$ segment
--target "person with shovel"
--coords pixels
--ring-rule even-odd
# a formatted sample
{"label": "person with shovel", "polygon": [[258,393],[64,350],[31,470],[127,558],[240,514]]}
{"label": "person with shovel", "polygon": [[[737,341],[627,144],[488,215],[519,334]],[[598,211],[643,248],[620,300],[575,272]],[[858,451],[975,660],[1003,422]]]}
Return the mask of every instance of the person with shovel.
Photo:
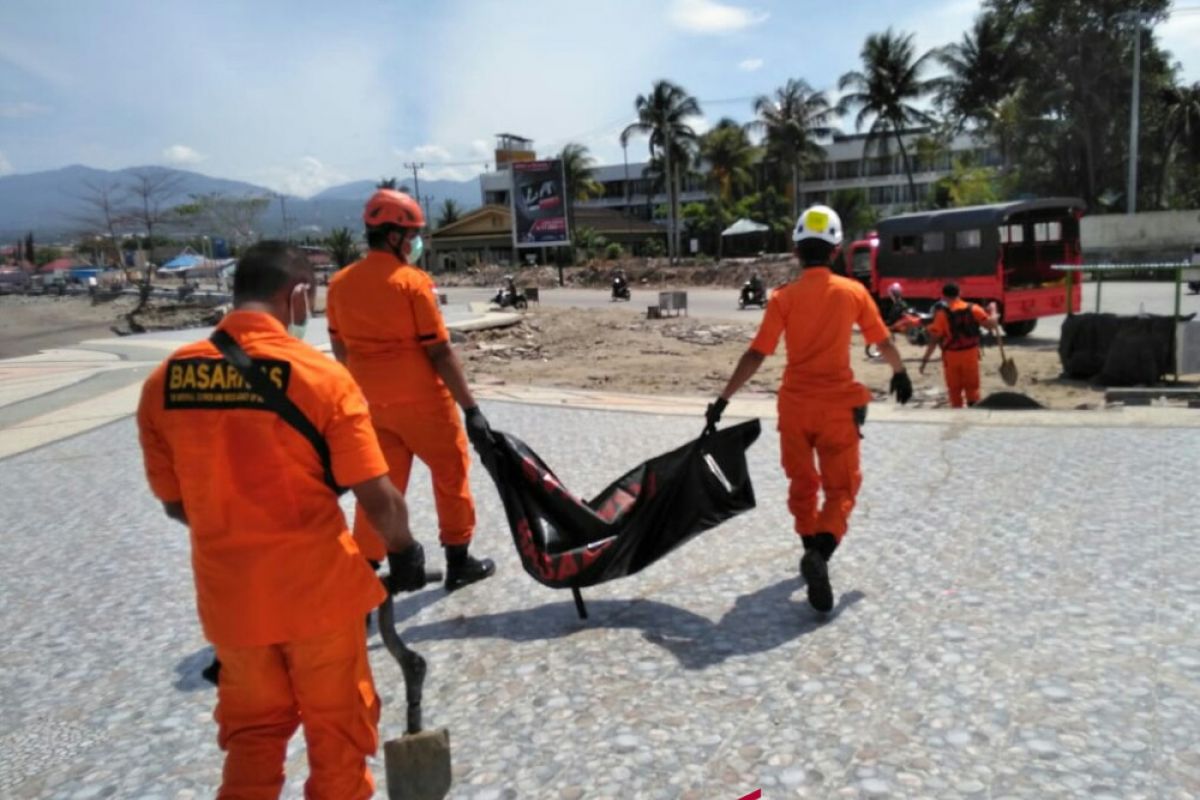
{"label": "person with shovel", "polygon": [[923,374],[934,349],[940,346],[942,350],[943,371],[951,407],[973,406],[980,400],[980,327],[997,332],[999,325],[997,319],[978,305],[961,299],[959,286],[951,281],[943,286],[943,299],[935,307],[934,317],[926,329],[930,339],[918,370]]}
{"label": "person with shovel", "polygon": [[148,377],[136,417],[148,483],[169,517],[189,526],[198,612],[205,638],[213,643],[221,665],[215,714],[220,748],[226,752],[219,798],[278,798],[283,788],[288,742],[301,725],[304,729],[310,770],[305,797],[352,800],[374,795],[374,782],[365,760],[378,749],[379,703],[368,662],[363,615],[389,596],[355,545],[338,502],[338,489],[349,486],[386,543],[390,591],[413,591],[426,585],[424,550],[411,534],[404,496],[393,487],[363,396],[346,369],[302,341],[315,285],[311,264],[299,249],[280,242],[260,242],[241,255],[233,284],[234,310],[224,318],[211,338],[182,346]]}
{"label": "person with shovel", "polygon": [[[798,218],[793,234],[796,255],[802,267],[800,278],[772,292],[758,333],[737,364],[724,390],[705,412],[709,426],[716,426],[731,397],[756,373],[767,356],[774,353],[781,337],[786,341],[787,361],[778,403],[782,464],[789,480],[788,505],[804,550],[799,567],[813,609],[828,613],[834,606],[827,564],[845,534],[861,483],[860,430],[872,392],[856,381],[850,365],[851,330],[857,325],[867,343],[876,346],[893,371],[889,389],[903,405],[912,397],[912,384],[869,291],[858,281],[833,274],[830,265],[835,262],[844,235],[840,217],[828,206],[814,205]],[[819,504],[819,491],[824,492],[824,504]]]}

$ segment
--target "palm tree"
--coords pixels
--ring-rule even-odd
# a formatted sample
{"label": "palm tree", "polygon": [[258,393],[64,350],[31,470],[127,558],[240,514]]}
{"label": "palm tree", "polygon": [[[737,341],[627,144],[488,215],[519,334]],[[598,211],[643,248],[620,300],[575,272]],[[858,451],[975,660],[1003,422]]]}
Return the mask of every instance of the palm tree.
{"label": "palm tree", "polygon": [[988,130],[994,125],[1002,102],[1015,90],[1019,75],[1019,63],[1016,45],[1004,18],[994,13],[983,13],[976,18],[972,30],[964,34],[961,42],[946,46],[935,56],[948,73],[938,86],[937,103],[953,122],[955,130],[961,131],[971,123]]}
{"label": "palm tree", "polygon": [[[1165,159],[1168,163],[1174,158],[1186,157],[1192,164],[1200,163],[1200,81],[1190,86],[1174,86],[1162,92],[1162,99],[1165,111],[1164,128],[1166,134]],[[1164,166],[1162,183],[1160,193],[1165,196],[1169,186],[1169,178],[1171,171]]]}
{"label": "palm tree", "polygon": [[755,99],[754,108],[757,119],[749,124],[750,128],[764,131],[768,155],[789,168],[791,179],[791,215],[794,219],[798,214],[801,177],[805,166],[824,157],[824,151],[817,142],[817,138],[830,135],[833,131],[830,122],[833,112],[825,92],[815,91],[803,80],[789,79],[785,85],[777,89],[773,97],[764,95]]}
{"label": "palm tree", "polygon": [[754,150],[742,126],[730,119],[724,118],[712,129],[700,137],[700,154],[709,165],[709,176],[712,187],[721,202],[728,205],[743,194],[753,183],[752,169],[754,158]]}
{"label": "palm tree", "polygon": [[921,72],[938,53],[931,50],[916,58],[912,34],[896,34],[889,28],[885,33],[868,35],[861,52],[863,70],[846,72],[839,80],[838,89],[844,92],[836,110],[844,115],[857,107],[855,128],[860,131],[867,119],[871,119],[864,150],[864,161],[872,145],[878,145],[883,155],[888,153],[888,136],[894,138],[899,147],[910,190],[910,198],[915,208],[916,196],[911,164],[903,139],[904,130],[916,126],[933,125],[934,118],[913,104],[942,85],[939,79],[921,79]]}
{"label": "palm tree", "polygon": [[603,186],[594,179],[594,161],[587,146],[577,143],[567,143],[558,157],[562,160],[565,175],[567,196],[573,201],[586,201],[603,193]]}
{"label": "palm tree", "polygon": [[462,210],[455,200],[451,198],[445,198],[439,211],[439,216],[437,222],[437,227],[440,228],[457,221],[462,216]]}
{"label": "palm tree", "polygon": [[565,190],[569,207],[569,222],[573,240],[575,232],[575,219],[574,206],[576,201],[584,201],[603,194],[603,186],[594,179],[593,160],[586,145],[570,142],[564,146],[559,156],[562,162],[565,179]]}
{"label": "palm tree", "polygon": [[325,242],[328,247],[335,262],[339,268],[346,266],[357,258],[357,248],[349,228],[343,227],[333,229]]}
{"label": "palm tree", "polygon": [[381,178],[376,184],[376,189],[383,189],[398,190],[398,178],[394,177],[389,178]]}
{"label": "palm tree", "polygon": [[634,133],[649,136],[649,147],[651,158],[661,152],[664,156],[667,177],[669,229],[672,261],[678,257],[679,247],[678,205],[680,192],[681,156],[686,156],[697,140],[697,134],[685,120],[701,115],[701,110],[698,101],[681,87],[666,80],[659,80],[653,86],[650,95],[639,95],[634,102],[638,120],[622,130],[621,141],[623,147]]}

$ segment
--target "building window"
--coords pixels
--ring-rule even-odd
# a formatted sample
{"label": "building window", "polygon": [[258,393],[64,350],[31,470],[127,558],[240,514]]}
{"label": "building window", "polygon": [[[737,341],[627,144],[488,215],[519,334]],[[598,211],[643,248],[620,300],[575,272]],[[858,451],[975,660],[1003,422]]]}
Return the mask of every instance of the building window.
{"label": "building window", "polygon": [[945,240],[944,233],[940,232],[926,232],[922,238],[922,246],[923,252],[935,252],[945,250]]}
{"label": "building window", "polygon": [[958,231],[955,236],[955,248],[959,250],[974,249],[981,247],[981,231],[977,229]]}
{"label": "building window", "polygon": [[1049,222],[1039,222],[1034,225],[1035,235],[1035,241],[1042,242],[1061,241],[1061,223],[1057,221],[1051,221]]}
{"label": "building window", "polygon": [[835,162],[835,177],[838,179],[850,179],[860,177],[862,161],[856,159],[852,160],[846,160]]}
{"label": "building window", "polygon": [[874,205],[887,205],[894,202],[894,187],[890,186],[875,186],[869,188],[869,202]]}
{"label": "building window", "polygon": [[1006,244],[1022,244],[1025,240],[1023,225],[1006,225],[998,228],[1001,243]]}
{"label": "building window", "polygon": [[867,175],[872,177],[879,176],[883,176],[895,174],[895,170],[894,159],[889,156],[885,157],[880,157],[868,160],[866,165],[867,169]]}

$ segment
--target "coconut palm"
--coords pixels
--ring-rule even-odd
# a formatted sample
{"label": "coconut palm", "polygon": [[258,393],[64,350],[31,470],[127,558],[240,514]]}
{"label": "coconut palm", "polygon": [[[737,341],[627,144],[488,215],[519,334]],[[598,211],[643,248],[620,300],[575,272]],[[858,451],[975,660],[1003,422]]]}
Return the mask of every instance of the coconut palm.
{"label": "coconut palm", "polygon": [[325,243],[329,249],[332,257],[339,269],[348,265],[358,257],[358,251],[352,234],[348,227],[333,228]]}
{"label": "coconut palm", "polygon": [[439,216],[437,222],[437,227],[440,228],[457,221],[462,216],[462,210],[458,203],[452,198],[445,198],[439,210]]}
{"label": "coconut palm", "polygon": [[588,146],[573,142],[565,145],[559,156],[562,161],[565,175],[567,196],[573,201],[585,201],[601,195],[604,190],[602,185],[594,179],[594,167],[595,161],[590,154]]}
{"label": "coconut palm", "polygon": [[376,183],[376,189],[398,190],[398,178],[394,177],[382,178]]}
{"label": "coconut palm", "polygon": [[712,129],[700,137],[700,155],[708,163],[710,183],[719,200],[726,205],[730,204],[753,184],[752,168],[754,159],[754,150],[742,126],[730,119],[724,118]]}
{"label": "coconut palm", "polygon": [[697,143],[697,136],[687,119],[700,116],[701,110],[698,101],[681,87],[664,79],[655,83],[649,95],[639,95],[634,102],[638,120],[622,130],[621,142],[624,147],[633,134],[648,135],[651,158],[660,153],[664,155],[668,194],[668,214],[672,260],[678,256],[679,246],[678,206],[682,168],[681,159]]}
{"label": "coconut palm", "polygon": [[938,52],[930,50],[917,58],[912,34],[897,34],[890,27],[885,33],[868,35],[861,52],[863,69],[848,72],[839,79],[838,89],[844,93],[837,107],[839,113],[847,114],[858,108],[854,127],[860,131],[867,120],[871,119],[864,150],[864,161],[873,145],[884,154],[888,153],[889,137],[895,139],[900,151],[910,190],[910,198],[915,206],[916,195],[911,163],[903,139],[904,130],[912,127],[933,125],[936,120],[929,114],[914,105],[931,92],[942,87],[939,79],[922,79],[921,74]]}
{"label": "coconut palm", "polygon": [[937,102],[952,122],[956,130],[961,130],[971,123],[989,131],[995,123],[1002,103],[1016,88],[1019,76],[1019,61],[1015,41],[1004,18],[994,13],[984,13],[977,17],[971,30],[965,33],[959,43],[949,45],[938,52],[937,59],[948,72],[938,86]]}
{"label": "coconut palm", "polygon": [[791,215],[794,219],[798,214],[801,177],[806,166],[824,158],[824,150],[817,142],[818,138],[828,136],[833,132],[830,122],[834,113],[824,92],[815,91],[803,80],[789,79],[783,87],[777,88],[773,96],[762,95],[755,100],[754,109],[757,119],[749,124],[750,128],[764,132],[768,156],[789,170],[791,181]]}

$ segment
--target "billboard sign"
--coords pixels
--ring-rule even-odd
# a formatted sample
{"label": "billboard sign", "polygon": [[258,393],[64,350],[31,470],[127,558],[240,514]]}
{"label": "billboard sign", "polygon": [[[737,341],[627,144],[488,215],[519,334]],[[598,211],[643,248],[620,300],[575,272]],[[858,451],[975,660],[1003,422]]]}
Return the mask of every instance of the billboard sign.
{"label": "billboard sign", "polygon": [[511,191],[514,247],[542,247],[570,245],[564,171],[561,159],[536,161],[514,162],[509,165],[512,175],[513,187]]}

